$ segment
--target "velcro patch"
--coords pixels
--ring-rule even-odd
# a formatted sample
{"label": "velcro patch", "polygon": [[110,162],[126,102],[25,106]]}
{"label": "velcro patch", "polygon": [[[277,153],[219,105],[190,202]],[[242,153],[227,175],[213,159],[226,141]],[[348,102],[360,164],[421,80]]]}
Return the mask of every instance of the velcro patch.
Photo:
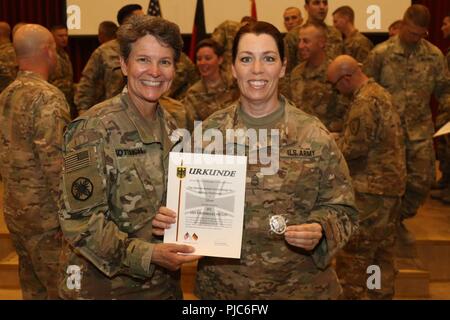
{"label": "velcro patch", "polygon": [[91,164],[90,150],[82,150],[82,151],[75,153],[70,154],[64,157],[65,172],[68,173],[82,169],[87,167]]}

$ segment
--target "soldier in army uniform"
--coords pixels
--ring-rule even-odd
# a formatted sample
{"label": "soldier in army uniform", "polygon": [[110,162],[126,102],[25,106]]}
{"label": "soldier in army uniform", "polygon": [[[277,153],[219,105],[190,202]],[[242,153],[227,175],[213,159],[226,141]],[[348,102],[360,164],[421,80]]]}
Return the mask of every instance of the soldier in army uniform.
{"label": "soldier in army uniform", "polygon": [[[439,168],[442,174],[442,176],[439,181],[432,186],[431,197],[435,199],[439,199],[446,204],[450,204],[450,142],[448,136],[444,136],[438,138],[436,142],[437,150],[437,157],[439,161]],[[443,37],[446,39],[450,39],[450,14],[443,19],[443,23],[441,29],[443,33]],[[437,126],[440,127],[450,120],[448,119],[446,113],[442,115],[438,115],[437,120]],[[450,68],[450,48],[449,48],[446,55],[446,59],[448,67]]]}
{"label": "soldier in army uniform", "polygon": [[288,7],[290,8],[286,8],[283,14],[283,18],[285,27],[287,31],[288,32],[294,28],[303,24],[303,19],[302,14],[300,9],[296,7]]}
{"label": "soldier in army uniform", "polygon": [[[299,42],[299,32],[300,26],[291,30],[284,38],[287,61],[287,73],[289,74],[302,60],[299,56],[298,46]],[[328,0],[305,0],[305,9],[308,14],[308,20],[305,22],[319,22],[324,23],[328,13]],[[343,53],[343,41],[341,33],[333,26],[327,26],[327,46],[326,50],[328,59],[333,59]]]}
{"label": "soldier in army uniform", "polygon": [[174,120],[161,106],[160,98],[168,90],[175,74],[175,65],[179,58],[183,45],[178,26],[160,18],[145,16],[136,16],[131,18],[118,29],[118,41],[120,45],[122,71],[128,78],[127,91],[94,107],[70,124],[65,135],[60,222],[66,243],[63,248],[61,268],[60,294],[63,299],[181,299],[180,275],[177,271],[184,262],[196,261],[198,257],[179,254],[194,252],[194,247],[162,243],[162,239],[152,236],[152,220],[157,212],[169,210],[160,206],[165,202],[166,184],[169,152],[181,141],[172,138],[172,133],[177,127]]}
{"label": "soldier in army uniform", "polygon": [[202,40],[197,46],[196,53],[197,66],[201,75],[201,80],[195,83],[188,91],[183,103],[187,110],[191,110],[195,114],[195,119],[203,121],[213,113],[229,105],[239,97],[239,91],[236,83],[229,74],[219,69],[223,61],[224,50],[218,43],[211,39]]}
{"label": "soldier in army uniform", "polygon": [[[343,299],[392,299],[394,295],[395,272],[394,261],[395,225],[398,218],[401,199],[405,190],[406,178],[405,149],[403,131],[397,110],[393,108],[391,95],[372,79],[368,78],[362,71],[356,60],[349,56],[344,55],[337,58],[328,67],[328,78],[341,93],[352,96],[349,112],[344,125],[344,129],[338,140],[338,145],[348,163],[355,190],[356,203],[359,210],[359,230],[351,239],[337,259],[336,270],[344,290]],[[380,289],[367,290],[367,268],[373,265],[379,266],[381,270],[381,281],[382,285]]]}
{"label": "soldier in army uniform", "polygon": [[343,53],[351,56],[361,63],[365,61],[369,53],[373,49],[373,45],[371,41],[357,30],[354,25],[355,19],[355,15],[354,11],[351,7],[347,6],[343,6],[336,9],[333,13],[333,23],[336,28],[343,34],[344,40],[344,49]]}
{"label": "soldier in army uniform", "polygon": [[61,233],[57,217],[59,190],[59,180],[63,159],[61,149],[64,128],[69,123],[69,108],[62,93],[58,89],[47,82],[48,77],[56,65],[56,45],[51,33],[40,25],[24,25],[14,35],[14,46],[20,68],[17,79],[4,90],[0,96],[0,123],[2,124],[0,132],[0,168],[4,183],[4,212],[6,224],[19,257],[19,276],[24,299],[58,299],[56,276],[58,262],[61,246]]}
{"label": "soldier in army uniform", "polygon": [[[120,93],[124,87],[125,81],[121,71],[120,62],[119,58],[120,54],[119,44],[117,40],[113,40],[103,44],[93,52],[83,71],[75,96],[75,102],[77,110],[80,115],[93,106]],[[134,15],[143,15],[142,6],[133,4],[122,7],[119,11],[117,18],[120,25],[130,17]]]}
{"label": "soldier in army uniform", "polygon": [[314,23],[310,22],[299,28],[299,51],[302,58],[303,62],[293,69],[289,77],[289,88],[288,97],[294,102],[297,107],[306,112],[319,118],[331,132],[338,132],[342,130],[342,126],[346,111],[345,100],[327,81],[327,68],[330,62],[326,55],[326,26],[322,23]]}
{"label": "soldier in army uniform", "polygon": [[49,82],[55,86],[63,92],[69,105],[71,108],[71,117],[75,119],[76,113],[76,109],[73,102],[74,97],[73,70],[72,63],[68,54],[65,50],[68,45],[68,30],[66,26],[54,26],[51,30],[55,40],[57,47],[57,65],[54,72],[53,71],[49,78]]}
{"label": "soldier in army uniform", "polygon": [[110,21],[104,21],[99,24],[98,33],[98,39],[101,45],[109,41],[116,39],[116,33],[118,29],[118,27],[114,22]]}
{"label": "soldier in army uniform", "polygon": [[[278,129],[280,134],[279,149],[276,142],[263,146],[250,145],[246,142],[246,155],[262,147],[279,154],[279,168],[270,174],[265,175],[260,172],[264,165],[260,162],[248,165],[247,176],[243,238],[241,259],[205,258],[199,261],[195,292],[201,299],[333,299],[339,296],[341,288],[331,263],[333,257],[345,244],[357,226],[357,212],[354,205],[354,195],[346,163],[336,144],[324,126],[315,118],[298,109],[278,94],[278,81],[285,71],[283,39],[281,33],[272,25],[265,22],[259,22],[242,27],[237,35],[233,49],[233,75],[237,80],[241,93],[241,100],[214,114],[204,123],[205,129],[218,129],[224,134],[227,129],[254,129],[263,134],[259,129]],[[175,223],[175,216],[158,214],[153,223],[156,233],[163,234],[168,223]]]}
{"label": "soldier in army uniform", "polygon": [[11,34],[11,29],[8,23],[4,22],[0,22],[0,93],[11,83],[13,82],[16,77],[18,69],[14,48],[10,40]]}
{"label": "soldier in army uniform", "polygon": [[[399,35],[391,38],[387,41],[376,46],[369,55],[364,67],[365,74],[373,78],[391,93],[393,100],[393,104],[398,110],[405,133],[407,172],[406,192],[402,200],[401,215],[401,221],[415,216],[419,207],[423,204],[427,197],[435,175],[435,161],[433,141],[434,126],[429,102],[433,93],[439,101],[445,118],[448,119],[450,107],[450,79],[446,61],[440,50],[425,39],[430,21],[430,11],[423,5],[413,5],[405,12]],[[398,243],[408,250],[414,242],[413,237],[401,222],[398,226]],[[411,252],[406,254],[411,257]]]}

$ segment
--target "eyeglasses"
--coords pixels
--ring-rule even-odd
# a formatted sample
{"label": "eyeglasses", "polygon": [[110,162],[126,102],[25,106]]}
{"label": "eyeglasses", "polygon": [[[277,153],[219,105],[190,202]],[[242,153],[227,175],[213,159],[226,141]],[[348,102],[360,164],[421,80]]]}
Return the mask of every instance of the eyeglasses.
{"label": "eyeglasses", "polygon": [[347,73],[349,74],[344,74],[338,78],[335,82],[327,81],[333,88],[334,89],[336,89],[337,86],[341,80],[348,76],[350,77],[353,76],[354,73]]}

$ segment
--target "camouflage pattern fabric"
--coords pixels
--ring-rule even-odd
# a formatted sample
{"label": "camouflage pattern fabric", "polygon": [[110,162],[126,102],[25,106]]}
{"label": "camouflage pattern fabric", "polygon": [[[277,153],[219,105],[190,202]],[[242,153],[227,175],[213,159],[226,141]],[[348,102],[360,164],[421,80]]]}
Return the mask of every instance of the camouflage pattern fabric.
{"label": "camouflage pattern fabric", "polygon": [[294,102],[297,107],[306,112],[319,118],[331,132],[341,132],[347,108],[346,104],[348,101],[334,89],[331,84],[327,82],[327,69],[331,61],[326,61],[317,68],[308,66],[306,61],[294,68],[289,77],[290,90],[288,97]]}
{"label": "camouflage pattern fabric", "polygon": [[195,122],[194,115],[190,109],[185,104],[173,99],[164,96],[160,98],[160,103],[163,108],[175,119],[178,128],[183,128],[188,130],[192,132],[194,128],[194,120]]}
{"label": "camouflage pattern fabric", "polygon": [[4,186],[4,212],[5,220],[18,254],[20,269],[19,274],[25,299],[57,299],[55,284],[53,278],[57,270],[58,258],[61,246],[57,235],[60,231],[57,217],[59,192],[59,179],[63,160],[61,149],[64,128],[70,120],[68,106],[62,93],[34,72],[21,71],[14,82],[4,90],[0,96],[0,119],[1,123],[0,136],[2,142],[0,146],[1,170]]}
{"label": "camouflage pattern fabric", "polygon": [[429,192],[431,185],[434,180],[435,166],[432,136],[434,132],[434,127],[429,102],[433,93],[439,101],[442,109],[442,114],[450,114],[450,78],[446,61],[440,50],[424,39],[420,40],[416,47],[410,53],[401,45],[399,37],[396,36],[375,47],[368,56],[364,66],[365,73],[373,78],[391,93],[394,105],[399,113],[405,133],[406,145],[407,175],[406,193],[402,200],[402,218],[414,216],[419,206],[423,204]]}
{"label": "camouflage pattern fabric", "polygon": [[241,27],[241,23],[234,21],[226,20],[217,27],[213,32],[211,38],[223,47],[224,51],[225,52],[223,56],[224,60],[221,66],[223,70],[227,72],[231,72],[232,58],[232,50],[234,39],[237,33]]}
{"label": "camouflage pattern fabric", "polygon": [[74,91],[73,74],[73,70],[72,63],[69,56],[65,50],[58,48],[57,53],[57,64],[53,73],[49,77],[49,83],[55,86],[63,92],[69,105],[71,108],[71,112],[72,118],[74,115],[72,110],[72,106],[74,105]]}
{"label": "camouflage pattern fabric", "polygon": [[[62,176],[62,189],[60,221],[66,243],[64,247],[60,273],[59,291],[62,298],[67,299],[181,299],[182,295],[179,280],[180,272],[169,272],[165,269],[151,263],[152,252],[155,244],[160,243],[161,239],[152,235],[152,220],[160,206],[165,202],[165,194],[169,152],[175,144],[168,138],[176,128],[175,121],[159,104],[157,108],[156,119],[150,122],[142,116],[125,92],[94,107],[70,124],[64,138],[64,164]],[[79,289],[67,286],[69,266],[77,266],[81,272],[81,285]]]}
{"label": "camouflage pattern fabric", "polygon": [[[371,299],[374,300],[393,300],[395,293],[395,277],[396,273],[394,263],[395,232],[396,216],[398,216],[401,201],[399,197],[394,197],[382,196],[371,194],[366,194],[355,192],[357,206],[360,212],[361,217],[359,230],[352,236],[350,240],[341,252],[337,255],[336,264],[336,271],[343,289],[343,294],[340,299],[363,300]],[[367,272],[368,267],[374,265],[379,266],[381,270],[381,289],[373,289],[369,290],[367,286],[367,280],[369,276]]]}
{"label": "camouflage pattern fabric", "polygon": [[344,39],[344,49],[343,53],[347,55],[351,56],[360,63],[364,63],[371,50],[373,49],[373,45],[371,41],[356,29],[350,36]]}
{"label": "camouflage pattern fabric", "polygon": [[18,64],[17,64],[15,51],[12,43],[8,42],[0,45],[0,93],[11,83],[13,82],[17,75],[18,69]]}
{"label": "camouflage pattern fabric", "polygon": [[94,51],[84,69],[75,94],[75,102],[78,112],[83,112],[95,105],[103,101],[113,97],[120,93],[124,87],[125,81],[120,65],[120,50],[118,40],[112,40],[102,45]]}
{"label": "camouflage pattern fabric", "polygon": [[[357,205],[360,213],[360,227],[358,232],[350,241],[344,249],[343,253],[338,255],[336,270],[344,290],[343,299],[392,299],[394,295],[395,272],[394,267],[394,260],[395,226],[400,214],[399,210],[400,200],[405,191],[406,179],[405,150],[403,131],[400,118],[393,106],[391,95],[371,78],[353,96],[348,115],[344,125],[343,135],[338,144],[348,164],[356,194]],[[367,268],[373,265],[380,266],[382,271],[382,290],[367,290]]]}
{"label": "camouflage pattern fabric", "polygon": [[391,95],[371,78],[367,83],[362,86],[353,96],[345,123],[341,139],[339,139],[338,144],[348,164],[354,187],[356,192],[379,195],[394,196],[400,197],[404,195],[406,180],[405,149],[403,131],[399,115],[393,106]]}
{"label": "camouflage pattern fabric", "polygon": [[213,88],[208,88],[204,81],[205,80],[200,80],[190,87],[183,102],[186,108],[194,113],[196,120],[204,120],[214,113],[226,107],[239,98],[240,93],[236,82],[226,73],[222,71],[222,81],[219,87]]}
{"label": "camouflage pattern fabric", "polygon": [[[282,97],[282,105],[286,105],[283,114],[272,128],[280,130],[279,171],[274,175],[260,175],[261,164],[248,164],[244,221],[244,230],[241,259],[202,258],[199,262],[195,293],[202,299],[333,299],[338,297],[341,291],[336,275],[331,266],[331,261],[335,255],[345,244],[356,228],[358,219],[355,207],[353,190],[345,160],[325,127],[315,118],[296,108]],[[308,223],[320,223],[324,231],[324,237],[316,248],[310,252],[288,245],[284,237],[270,233],[269,220],[274,215],[285,215],[289,225]],[[214,114],[204,123],[205,129],[216,128],[225,133],[226,129],[248,129],[239,115],[240,106],[238,102]],[[246,146],[247,154],[258,151],[259,146],[250,146],[247,141]],[[225,147],[236,147],[236,143]]]}
{"label": "camouflage pattern fabric", "polygon": [[169,91],[165,95],[171,98],[178,100],[182,100],[185,95],[187,90],[200,79],[200,76],[197,69],[195,65],[185,53],[181,53],[180,60],[176,65],[176,72]]}
{"label": "camouflage pattern fabric", "polygon": [[[302,62],[302,61],[299,55],[299,33],[301,26],[297,26],[287,33],[284,39],[285,47],[285,55],[287,59],[287,68],[286,72],[289,74],[298,64]],[[327,26],[328,31],[327,36],[327,43],[326,50],[328,59],[332,60],[343,53],[343,42],[342,35],[335,27],[331,26]]]}

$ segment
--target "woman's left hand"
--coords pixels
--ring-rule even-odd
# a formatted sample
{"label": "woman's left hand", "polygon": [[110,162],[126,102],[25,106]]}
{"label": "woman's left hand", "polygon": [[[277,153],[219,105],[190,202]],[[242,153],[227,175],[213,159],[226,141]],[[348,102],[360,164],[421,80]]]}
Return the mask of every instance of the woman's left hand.
{"label": "woman's left hand", "polygon": [[318,244],[321,240],[323,236],[323,230],[321,225],[317,223],[313,223],[311,224],[294,225],[287,227],[285,234],[285,239],[290,245],[302,248],[308,251],[312,251]]}

